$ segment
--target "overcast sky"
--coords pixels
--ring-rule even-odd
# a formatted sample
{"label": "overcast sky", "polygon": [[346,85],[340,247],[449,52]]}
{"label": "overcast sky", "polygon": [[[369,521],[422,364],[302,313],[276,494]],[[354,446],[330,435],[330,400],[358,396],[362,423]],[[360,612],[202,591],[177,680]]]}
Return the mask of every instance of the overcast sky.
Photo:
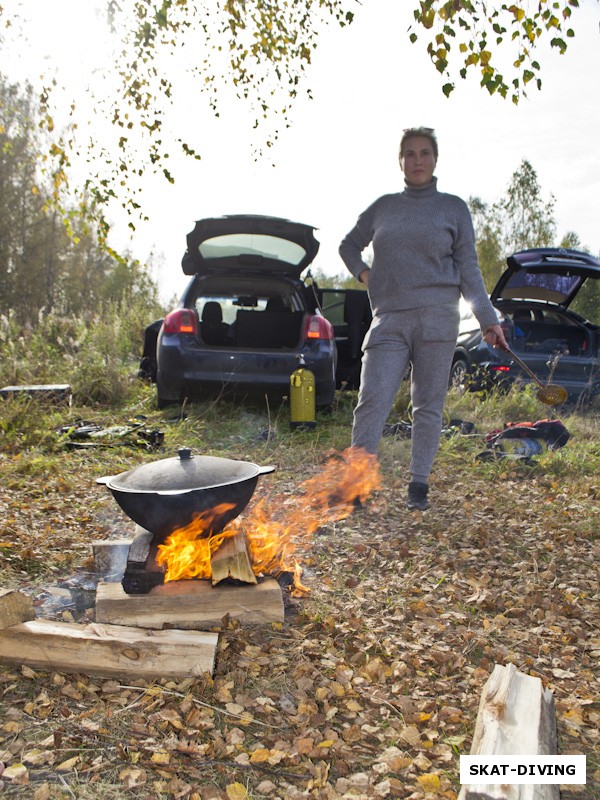
{"label": "overcast sky", "polygon": [[[172,186],[160,179],[148,179],[143,198],[151,223],[141,223],[132,238],[127,229],[127,219],[112,209],[115,233],[112,243],[118,249],[128,248],[143,262],[152,250],[163,261],[156,274],[164,300],[180,294],[188,281],[179,268],[186,235],[197,218],[226,214],[255,213],[281,216],[315,225],[321,246],[315,265],[330,274],[344,272],[337,250],[340,239],[353,225],[358,214],[379,195],[403,188],[396,154],[402,128],[422,124],[436,129],[440,150],[437,171],[439,189],[465,197],[476,196],[491,204],[500,198],[524,158],[535,168],[544,199],[555,196],[559,238],[573,230],[593,254],[600,254],[600,148],[597,141],[600,128],[600,2],[585,0],[572,17],[576,35],[565,56],[541,50],[543,91],[533,90],[517,107],[480,89],[476,80],[459,81],[449,100],[441,93],[441,81],[420,44],[411,45],[406,34],[416,0],[363,0],[350,27],[340,30],[333,24],[324,30],[306,79],[315,99],[299,101],[292,113],[292,127],[284,132],[266,159],[255,161],[252,146],[257,140],[249,108],[223,88],[220,119],[212,118],[205,96],[191,95],[184,109],[174,109],[172,121],[186,135],[201,131],[197,144],[203,160],[170,163],[177,182]],[[86,83],[96,80],[94,68],[105,64],[107,47],[100,27],[92,13],[93,0],[27,0],[35,25],[22,28],[29,38],[28,46],[0,59],[0,68],[14,78],[36,77],[42,65],[63,64],[63,82],[78,82],[82,110]]]}

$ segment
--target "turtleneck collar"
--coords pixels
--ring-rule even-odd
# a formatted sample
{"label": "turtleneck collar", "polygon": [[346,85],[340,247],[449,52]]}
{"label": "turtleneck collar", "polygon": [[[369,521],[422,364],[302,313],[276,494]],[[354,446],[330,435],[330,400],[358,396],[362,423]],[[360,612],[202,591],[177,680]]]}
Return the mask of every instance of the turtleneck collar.
{"label": "turtleneck collar", "polygon": [[437,177],[433,175],[431,182],[424,186],[420,187],[410,185],[405,182],[405,187],[404,192],[407,196],[417,198],[426,198],[432,196],[437,190]]}

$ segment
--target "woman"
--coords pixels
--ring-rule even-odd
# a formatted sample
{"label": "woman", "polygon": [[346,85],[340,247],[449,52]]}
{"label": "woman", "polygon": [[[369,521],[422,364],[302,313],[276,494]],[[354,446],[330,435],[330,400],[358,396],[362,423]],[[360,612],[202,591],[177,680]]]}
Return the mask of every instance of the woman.
{"label": "woman", "polygon": [[[432,128],[405,129],[400,144],[400,166],[404,174],[405,191],[382,196],[361,214],[356,225],[342,241],[339,252],[349,271],[367,286],[374,318],[364,342],[360,392],[354,415],[352,445],[376,454],[384,426],[407,367],[411,363],[411,397],[413,409],[412,443],[407,507],[423,510],[429,507],[428,485],[431,468],[438,449],[442,425],[442,415],[459,325],[459,301],[461,294],[471,306],[481,326],[486,342],[504,348],[506,340],[486,291],[477,260],[472,221],[466,202],[455,196],[439,192],[434,174],[438,155],[438,144]],[[370,268],[362,258],[362,251],[372,242],[373,260]]]}

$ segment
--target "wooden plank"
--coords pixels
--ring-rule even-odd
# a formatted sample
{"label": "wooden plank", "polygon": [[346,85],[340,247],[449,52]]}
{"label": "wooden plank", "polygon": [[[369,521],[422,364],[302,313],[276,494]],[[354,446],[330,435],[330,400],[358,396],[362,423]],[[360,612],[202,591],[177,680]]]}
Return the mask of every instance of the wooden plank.
{"label": "wooden plank", "polygon": [[239,580],[249,584],[257,584],[257,579],[253,571],[246,537],[244,533],[239,533],[233,536],[228,536],[211,556],[211,579],[213,586],[228,578]]}
{"label": "wooden plank", "polygon": [[0,630],[4,629],[16,624],[35,619],[35,614],[32,597],[16,590],[0,589]]}
{"label": "wooden plank", "polygon": [[0,388],[0,397],[6,398],[10,398],[21,395],[26,395],[30,397],[42,397],[58,403],[65,402],[70,405],[72,401],[72,390],[70,384],[37,384],[33,385],[13,385]]}
{"label": "wooden plank", "polygon": [[[557,751],[556,717],[553,696],[551,692],[543,687],[540,679],[519,672],[513,664],[504,666],[496,664],[482,691],[470,754],[495,756],[512,755],[555,755]],[[555,784],[486,784],[469,784],[462,787],[457,800],[560,800],[559,786]]]}
{"label": "wooden plank", "polygon": [[81,625],[40,619],[15,625],[0,632],[0,661],[9,664],[27,665],[44,670],[79,673],[109,677],[152,679],[194,677],[213,672],[218,634],[183,630],[150,631],[121,626],[93,624]]}
{"label": "wooden plank", "polygon": [[207,580],[190,580],[174,581],[154,588],[147,595],[128,595],[118,583],[98,583],[96,598],[96,622],[138,626],[142,628],[162,629],[168,627],[184,629],[205,630],[219,627],[226,615],[248,625],[284,622],[283,598],[281,588],[275,579],[266,579],[254,585],[230,585],[222,583],[215,587]]}

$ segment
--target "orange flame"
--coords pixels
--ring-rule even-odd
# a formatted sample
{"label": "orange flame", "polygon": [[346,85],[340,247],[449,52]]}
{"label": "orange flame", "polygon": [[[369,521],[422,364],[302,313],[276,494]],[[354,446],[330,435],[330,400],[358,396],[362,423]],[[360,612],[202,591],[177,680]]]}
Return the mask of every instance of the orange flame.
{"label": "orange flame", "polygon": [[255,574],[278,574],[290,572],[298,576],[297,587],[301,586],[296,566],[297,561],[309,549],[314,532],[323,525],[346,518],[355,510],[357,501],[362,504],[382,484],[376,457],[361,448],[349,448],[339,454],[331,456],[320,473],[301,484],[299,493],[292,496],[278,494],[258,501],[248,513],[232,522],[230,528],[240,528],[246,533]]}
{"label": "orange flame", "polygon": [[211,556],[229,534],[221,533],[210,537],[210,532],[217,518],[234,508],[236,504],[224,503],[196,515],[192,522],[169,535],[162,544],[158,545],[156,559],[157,565],[165,565],[166,569],[164,578],[165,582],[192,578],[209,579],[211,575]]}
{"label": "orange flame", "polygon": [[159,548],[158,563],[167,565],[165,581],[187,578],[211,578],[210,558],[225,538],[242,532],[246,535],[254,573],[258,575],[278,575],[286,571],[295,574],[293,594],[299,596],[310,593],[300,580],[302,570],[297,561],[309,550],[313,533],[321,526],[346,518],[382,484],[376,457],[361,448],[349,448],[340,453],[334,453],[328,460],[319,474],[302,483],[299,492],[291,496],[279,493],[262,498],[242,516],[234,520],[221,532],[212,536],[207,535],[214,518],[230,509],[232,505],[224,504],[201,515],[185,528],[175,531]]}
{"label": "orange flame", "polygon": [[294,570],[293,583],[293,587],[290,592],[291,596],[296,597],[302,597],[310,594],[310,589],[302,584],[301,580],[302,574],[302,569],[300,565],[296,562]]}

